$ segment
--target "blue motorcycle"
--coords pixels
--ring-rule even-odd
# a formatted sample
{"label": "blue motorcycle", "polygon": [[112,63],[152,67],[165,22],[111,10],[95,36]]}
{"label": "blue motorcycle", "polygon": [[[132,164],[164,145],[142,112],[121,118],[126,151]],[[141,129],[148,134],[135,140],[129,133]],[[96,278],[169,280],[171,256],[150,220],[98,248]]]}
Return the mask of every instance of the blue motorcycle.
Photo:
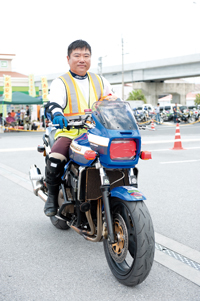
{"label": "blue motorcycle", "polygon": [[[65,167],[58,197],[58,211],[56,216],[50,217],[51,222],[56,228],[66,230],[71,228],[91,242],[103,242],[106,259],[113,274],[120,283],[129,286],[134,286],[143,282],[150,272],[154,258],[155,245],[153,224],[148,210],[144,202],[146,198],[138,189],[137,179],[139,174],[136,166],[140,158],[146,160],[151,159],[151,153],[141,151],[141,136],[131,108],[127,102],[119,101],[104,101],[95,102],[92,107],[85,115],[68,118],[68,129],[75,128],[85,130],[83,134],[73,140],[70,147],[70,160]],[[47,189],[45,179],[36,165],[32,165],[30,169],[30,177],[35,195],[40,197],[43,201],[47,200]],[[48,127],[43,138],[43,146],[38,146],[38,151],[48,155],[54,142],[56,127]]]}

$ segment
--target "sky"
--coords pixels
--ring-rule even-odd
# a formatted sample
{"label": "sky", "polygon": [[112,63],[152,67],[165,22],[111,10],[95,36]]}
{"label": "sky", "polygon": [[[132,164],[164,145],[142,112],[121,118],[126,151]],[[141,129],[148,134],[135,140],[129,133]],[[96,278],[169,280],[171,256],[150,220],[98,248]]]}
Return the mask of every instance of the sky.
{"label": "sky", "polygon": [[69,70],[66,58],[68,45],[75,40],[80,39],[86,40],[92,46],[92,68],[96,68],[98,64],[98,58],[103,56],[103,66],[121,65],[122,59],[122,37],[124,42],[124,64],[133,63],[200,53],[200,25],[199,21],[200,11],[200,0],[103,0],[99,1],[91,0],[58,0],[54,1],[38,0],[12,0],[8,1],[2,0],[0,8],[1,12],[0,17],[1,34],[0,39],[0,53],[17,54],[13,62],[13,70],[27,75],[31,74],[44,76],[54,73],[66,72]]}

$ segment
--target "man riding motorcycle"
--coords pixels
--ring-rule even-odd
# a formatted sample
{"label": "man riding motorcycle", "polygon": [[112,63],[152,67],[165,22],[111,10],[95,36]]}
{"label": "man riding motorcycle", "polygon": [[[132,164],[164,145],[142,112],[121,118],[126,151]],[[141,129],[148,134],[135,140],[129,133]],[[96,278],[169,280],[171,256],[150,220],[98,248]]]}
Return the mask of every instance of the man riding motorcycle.
{"label": "man riding motorcycle", "polygon": [[68,122],[65,116],[74,116],[84,114],[84,110],[90,108],[93,103],[99,100],[104,96],[111,94],[112,96],[111,86],[105,78],[96,74],[88,72],[91,64],[91,46],[85,41],[81,40],[77,40],[69,45],[67,59],[70,69],[67,73],[54,80],[51,85],[50,90],[49,101],[45,109],[45,114],[48,119],[52,120],[54,125],[59,125],[55,135],[55,141],[50,154],[46,159],[46,182],[48,190],[48,198],[45,204],[44,212],[48,217],[56,215],[58,204],[58,197],[59,187],[65,164],[69,159],[69,149],[72,139],[82,134],[84,130],[71,129],[70,131],[63,128],[68,126]]}

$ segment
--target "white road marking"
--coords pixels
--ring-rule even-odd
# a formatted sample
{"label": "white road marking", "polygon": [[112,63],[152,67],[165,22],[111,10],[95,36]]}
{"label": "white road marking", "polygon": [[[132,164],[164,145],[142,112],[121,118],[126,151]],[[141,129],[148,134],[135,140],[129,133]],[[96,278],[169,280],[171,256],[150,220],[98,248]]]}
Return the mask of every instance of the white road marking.
{"label": "white road marking", "polygon": [[[151,144],[159,144],[173,142],[178,140],[177,138],[176,140],[174,139],[172,140],[163,140],[157,141],[159,140],[153,141],[145,141],[143,142],[142,140],[142,145]],[[200,139],[181,139],[182,142],[193,142],[200,141]]]}
{"label": "white road marking", "polygon": [[159,163],[162,164],[168,164],[181,163],[185,163],[196,162],[200,161],[200,159],[198,160],[199,159],[195,160],[190,160],[176,161],[161,162]]}
{"label": "white road marking", "polygon": [[17,184],[20,186],[21,186],[30,191],[33,191],[32,185],[29,178],[28,174],[23,173],[15,169],[1,163],[0,164],[0,175]]}
{"label": "white road marking", "polygon": [[32,150],[37,151],[37,147],[27,147],[25,148],[14,148],[0,149],[0,152],[9,152],[24,151],[34,151]]}
{"label": "white road marking", "polygon": [[[148,151],[153,152],[160,151],[158,152],[163,151],[172,151],[172,148],[168,148],[170,149],[159,149],[149,150],[148,148]],[[188,148],[184,148],[184,150],[195,149],[200,149],[200,147],[186,147]],[[182,151],[181,149],[180,151]]]}
{"label": "white road marking", "polygon": [[164,266],[178,274],[192,282],[200,286],[200,272],[189,266],[170,256],[169,256],[162,252],[156,249],[155,251],[155,255],[154,260]]}

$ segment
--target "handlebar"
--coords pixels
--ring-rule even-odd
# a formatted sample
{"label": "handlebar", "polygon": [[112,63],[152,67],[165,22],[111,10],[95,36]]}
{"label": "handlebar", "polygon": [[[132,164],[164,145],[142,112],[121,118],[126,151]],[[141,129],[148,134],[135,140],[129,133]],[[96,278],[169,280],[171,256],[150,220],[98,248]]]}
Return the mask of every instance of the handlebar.
{"label": "handlebar", "polygon": [[[88,116],[87,115],[84,119],[78,120],[70,120],[68,123],[67,127],[64,127],[64,129],[70,130],[72,128],[76,128],[87,127],[89,129],[94,127],[94,124],[92,123],[87,123]],[[57,127],[55,126],[59,127],[61,125],[57,124],[53,124],[52,122],[48,124],[50,125],[48,126]]]}

